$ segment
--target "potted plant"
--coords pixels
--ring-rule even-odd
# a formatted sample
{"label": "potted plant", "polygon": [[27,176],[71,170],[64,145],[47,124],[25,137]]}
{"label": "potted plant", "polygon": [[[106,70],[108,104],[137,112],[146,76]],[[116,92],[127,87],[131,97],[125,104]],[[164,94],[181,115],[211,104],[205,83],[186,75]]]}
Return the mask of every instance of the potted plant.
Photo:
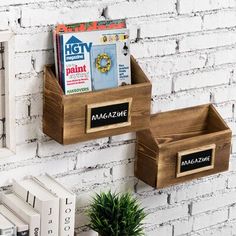
{"label": "potted plant", "polygon": [[113,193],[109,192],[105,193],[96,194],[92,201],[87,213],[90,219],[90,228],[97,232],[101,236],[139,236],[144,235],[143,230],[143,226],[142,222],[146,215],[143,208],[141,208],[136,198],[135,198],[129,193],[119,194]]}

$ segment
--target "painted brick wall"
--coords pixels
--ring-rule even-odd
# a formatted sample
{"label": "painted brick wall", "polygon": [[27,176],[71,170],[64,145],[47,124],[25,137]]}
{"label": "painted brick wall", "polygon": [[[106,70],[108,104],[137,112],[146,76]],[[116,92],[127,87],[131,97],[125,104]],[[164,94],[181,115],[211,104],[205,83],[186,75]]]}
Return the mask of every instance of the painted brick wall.
{"label": "painted brick wall", "polygon": [[[0,30],[12,30],[15,35],[15,80],[16,92],[15,96],[16,106],[16,137],[17,147],[16,154],[6,159],[0,159],[0,186],[9,185],[13,177],[19,179],[29,174],[37,175],[46,171],[50,173],[77,194],[76,229],[77,235],[88,236],[94,235],[85,225],[89,222],[84,213],[92,194],[102,190],[113,189],[117,191],[132,190],[146,208],[149,214],[145,222],[146,236],[211,236],[231,236],[236,235],[236,132],[235,113],[236,91],[236,0],[138,0],[134,1],[114,0],[85,1],[79,0],[9,0],[0,2]],[[132,53],[135,57],[152,82],[153,86],[152,95],[152,109],[153,113],[212,102],[232,129],[234,135],[230,168],[228,172],[193,181],[188,183],[160,190],[155,190],[134,178],[135,134],[131,133],[67,146],[62,146],[51,140],[42,133],[42,87],[43,65],[53,62],[53,50],[51,28],[57,23],[70,23],[82,21],[122,18],[126,18],[130,29],[132,42]]]}

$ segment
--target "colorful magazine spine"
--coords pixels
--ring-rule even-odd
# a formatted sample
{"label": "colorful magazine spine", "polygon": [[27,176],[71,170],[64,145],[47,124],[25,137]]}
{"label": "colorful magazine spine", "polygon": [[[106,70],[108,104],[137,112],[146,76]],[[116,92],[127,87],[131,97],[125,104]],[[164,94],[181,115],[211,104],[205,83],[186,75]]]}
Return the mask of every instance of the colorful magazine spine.
{"label": "colorful magazine spine", "polygon": [[117,20],[113,20],[97,21],[85,22],[70,24],[58,24],[54,30],[55,30],[56,34],[64,33],[81,32],[91,31],[106,30],[117,29],[126,28],[126,23],[125,19],[119,19]]}

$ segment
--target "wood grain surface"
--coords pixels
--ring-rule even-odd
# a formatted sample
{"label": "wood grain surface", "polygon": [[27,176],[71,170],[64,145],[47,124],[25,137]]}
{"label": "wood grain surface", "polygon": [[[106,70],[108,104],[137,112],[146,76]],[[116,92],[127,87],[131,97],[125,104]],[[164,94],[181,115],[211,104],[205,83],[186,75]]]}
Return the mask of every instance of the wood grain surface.
{"label": "wood grain surface", "polygon": [[[231,142],[231,131],[224,121],[211,104],[208,104],[200,106],[156,114],[151,117],[150,131],[148,130],[137,132],[137,158],[135,166],[135,175],[145,182],[154,187],[161,188],[190,180],[228,170]],[[213,144],[216,144],[215,153],[215,164],[213,169],[212,169],[182,177],[176,178],[178,152]],[[149,170],[150,162],[154,166]],[[149,173],[155,169],[156,173]],[[144,165],[146,161],[148,164]]]}
{"label": "wood grain surface", "polygon": [[[43,122],[43,132],[60,143],[65,144],[69,144],[109,136],[146,129],[150,126],[150,116],[151,94],[151,83],[136,62],[132,56],[131,59],[131,76],[133,84],[105,90],[69,95],[64,95],[63,91],[58,83],[52,70],[52,66],[45,66],[44,93]],[[87,107],[89,104],[109,102],[128,98],[132,98],[132,103],[130,116],[131,120],[131,125],[124,127],[116,127],[91,133],[86,133]]]}

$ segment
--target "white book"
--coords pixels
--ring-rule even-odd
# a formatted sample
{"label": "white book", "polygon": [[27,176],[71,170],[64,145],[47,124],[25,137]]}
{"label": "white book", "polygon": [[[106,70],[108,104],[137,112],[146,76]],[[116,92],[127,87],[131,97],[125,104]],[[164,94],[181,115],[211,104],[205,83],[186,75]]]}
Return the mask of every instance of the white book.
{"label": "white book", "polygon": [[42,185],[44,187],[50,191],[57,196],[60,200],[60,205],[59,209],[60,213],[59,222],[59,235],[62,236],[73,236],[74,234],[75,214],[75,206],[76,196],[72,192],[67,189],[48,174],[46,174],[36,177],[35,177]]}
{"label": "white book", "polygon": [[4,215],[0,213],[0,234],[3,235],[16,236],[16,228],[13,223],[10,222]]}
{"label": "white book", "polygon": [[39,184],[32,178],[28,178],[30,179],[26,179],[19,182],[13,182],[13,191],[18,195],[23,198],[23,200],[29,204],[36,210],[40,213],[41,217],[41,223],[40,221],[41,231],[41,235],[44,236],[58,236],[59,211],[59,199]]}
{"label": "white book", "polygon": [[37,212],[30,206],[26,203],[14,193],[6,193],[1,195],[1,199],[4,204],[19,216],[29,225],[29,235],[32,236],[40,236],[40,214]]}
{"label": "white book", "polygon": [[10,222],[16,226],[17,234],[17,236],[28,236],[29,234],[29,227],[27,223],[26,223],[21,219],[13,212],[7,207],[4,205],[0,205],[0,213],[4,215]]}

